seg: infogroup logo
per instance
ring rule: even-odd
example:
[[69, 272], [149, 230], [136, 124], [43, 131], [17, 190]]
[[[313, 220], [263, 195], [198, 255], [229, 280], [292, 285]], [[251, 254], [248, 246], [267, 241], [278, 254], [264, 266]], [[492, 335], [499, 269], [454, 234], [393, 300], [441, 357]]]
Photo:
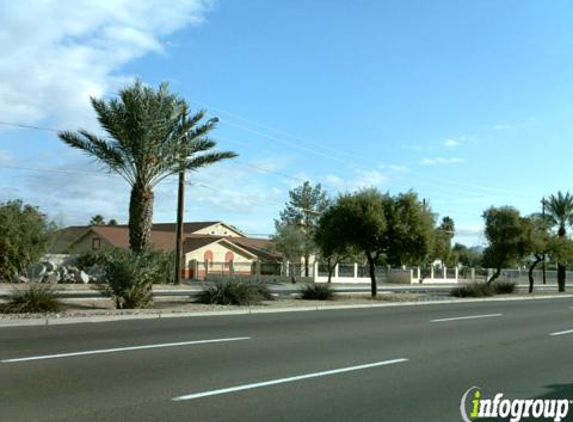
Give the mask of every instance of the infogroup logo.
[[519, 422], [524, 418], [533, 418], [543, 420], [552, 420], [555, 422], [561, 422], [568, 414], [571, 401], [568, 399], [504, 399], [504, 393], [499, 393], [495, 394], [492, 399], [486, 399], [479, 387], [474, 386], [467, 390], [462, 397], [460, 405], [460, 410], [463, 421], [468, 422], [476, 421], [482, 418], [498, 418], [507, 419], [511, 422]]

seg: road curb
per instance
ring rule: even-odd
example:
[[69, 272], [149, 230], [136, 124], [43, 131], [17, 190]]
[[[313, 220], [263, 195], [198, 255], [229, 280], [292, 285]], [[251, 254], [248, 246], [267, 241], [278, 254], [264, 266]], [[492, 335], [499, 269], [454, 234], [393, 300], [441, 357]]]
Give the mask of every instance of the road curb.
[[52, 316], [37, 318], [28, 318], [0, 320], [0, 328], [11, 327], [58, 325], [85, 323], [112, 322], [120, 321], [198, 317], [245, 315], [320, 311], [337, 310], [368, 309], [375, 308], [456, 304], [483, 302], [504, 302], [561, 299], [573, 298], [573, 294], [559, 295], [528, 297], [505, 297], [462, 299], [453, 299], [417, 302], [400, 302], [342, 305], [321, 305], [298, 307], [265, 309], [261, 308], [247, 308], [234, 310], [191, 312], [158, 312], [146, 314], [104, 315], [73, 317], [66, 317]]

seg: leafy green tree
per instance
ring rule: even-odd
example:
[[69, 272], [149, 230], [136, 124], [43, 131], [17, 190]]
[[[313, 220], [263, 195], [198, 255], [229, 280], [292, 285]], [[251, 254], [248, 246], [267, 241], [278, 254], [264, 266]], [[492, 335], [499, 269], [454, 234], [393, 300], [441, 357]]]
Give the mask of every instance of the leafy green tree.
[[[564, 239], [566, 238], [566, 229], [573, 224], [573, 196], [568, 192], [564, 194], [558, 191], [557, 195], [550, 195], [548, 199], [545, 202], [545, 208], [548, 216], [553, 226], [557, 226], [557, 234], [559, 238]], [[558, 292], [565, 292], [566, 276], [566, 266], [564, 261], [558, 261], [558, 272], [557, 276], [558, 280]]]
[[23, 272], [32, 264], [38, 262], [46, 252], [55, 228], [54, 224], [49, 222], [45, 214], [41, 213], [37, 207], [25, 204], [20, 199], [0, 204], [0, 280], [11, 281], [12, 277]]
[[549, 231], [550, 222], [546, 217], [539, 214], [533, 214], [523, 219], [522, 218], [524, 248], [523, 253], [528, 259], [528, 265], [529, 293], [533, 293], [534, 281], [533, 272], [538, 264], [543, 261], [545, 255], [551, 253], [555, 245], [552, 241], [552, 237]]
[[331, 236], [337, 236], [346, 248], [353, 248], [364, 254], [368, 264], [371, 283], [371, 294], [373, 298], [377, 295], [376, 272], [376, 262], [381, 254], [385, 252], [385, 244], [387, 225], [384, 210], [384, 202], [388, 200], [388, 195], [381, 194], [377, 189], [371, 188], [352, 194], [347, 194], [340, 196], [334, 205], [331, 212], [336, 213], [336, 225], [328, 226], [329, 229], [339, 233]]
[[455, 261], [455, 258], [452, 252], [452, 247], [451, 243], [455, 233], [455, 227], [454, 220], [447, 216], [442, 218], [440, 225], [435, 229], [434, 238], [433, 250], [432, 254], [434, 258], [442, 260], [443, 263], [449, 266], [453, 265]]
[[382, 200], [386, 225], [386, 229], [383, 239], [383, 250], [388, 264], [393, 266], [412, 265], [419, 265], [426, 262], [432, 250], [434, 242], [434, 227], [435, 223], [434, 216], [428, 206], [419, 200], [415, 192], [410, 191], [393, 197], [385, 195]]
[[193, 171], [225, 159], [235, 157], [233, 152], [211, 152], [217, 144], [206, 136], [216, 125], [217, 119], [213, 118], [202, 123], [207, 112], [203, 111], [191, 115], [186, 101], [177, 95], [170, 93], [166, 83], [161, 84], [157, 91], [139, 81], [120, 91], [119, 96], [108, 101], [91, 97], [91, 101], [99, 122], [109, 138], [103, 138], [84, 130], [73, 132], [60, 132], [59, 136], [64, 143], [81, 150], [124, 178], [131, 187], [129, 210], [129, 236], [131, 249], [137, 252], [149, 249], [151, 245], [151, 229], [153, 216], [154, 188], [160, 181], [184, 169]]
[[309, 263], [310, 255], [316, 252], [316, 246], [313, 242], [315, 230], [320, 216], [328, 207], [330, 202], [326, 192], [322, 188], [321, 183], [314, 186], [308, 181], [306, 181], [301, 185], [289, 191], [289, 201], [285, 204], [285, 208], [280, 214], [279, 220], [274, 224], [283, 227], [288, 226], [297, 227], [301, 232], [304, 239], [301, 245], [302, 249], [302, 253], [299, 257], [304, 257], [305, 276], [308, 277], [309, 273]]
[[339, 207], [329, 207], [320, 217], [314, 235], [314, 242], [317, 246], [322, 259], [327, 264], [328, 276], [328, 283], [331, 282], [332, 275], [336, 266], [345, 259], [349, 259], [357, 254], [354, 248], [350, 247], [345, 240], [343, 231], [339, 230], [345, 223], [345, 216]]
[[525, 255], [524, 232], [524, 226], [519, 211], [513, 207], [507, 206], [501, 207], [489, 207], [482, 215], [485, 221], [485, 236], [488, 241], [488, 245], [484, 251], [484, 265], [495, 268], [495, 272], [486, 283], [490, 284], [498, 278], [501, 273], [502, 267], [513, 265], [521, 257]]
[[97, 225], [105, 225], [105, 218], [100, 214], [95, 214], [90, 220], [89, 224], [90, 226]]
[[110, 219], [107, 224], [109, 226], [117, 226], [118, 224], [117, 220], [115, 219]]
[[291, 277], [293, 277], [293, 283], [295, 280], [294, 276], [297, 262], [300, 263], [300, 259], [308, 249], [306, 243], [307, 239], [305, 233], [298, 227], [294, 225], [282, 224], [275, 220], [275, 234], [272, 238], [273, 244], [273, 249], [281, 253], [286, 260], [290, 262], [291, 270]]
[[456, 242], [452, 249], [453, 261], [467, 267], [473, 268], [481, 266], [483, 257], [483, 254], [480, 248], [476, 247], [468, 247], [465, 245]]

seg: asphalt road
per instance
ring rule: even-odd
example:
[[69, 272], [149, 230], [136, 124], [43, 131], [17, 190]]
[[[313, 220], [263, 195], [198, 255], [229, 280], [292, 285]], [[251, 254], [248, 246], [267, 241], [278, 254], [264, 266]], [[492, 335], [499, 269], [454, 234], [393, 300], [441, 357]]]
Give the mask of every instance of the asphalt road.
[[[0, 422], [163, 421], [313, 421], [413, 421], [436, 422], [460, 421], [460, 398], [471, 386], [479, 386], [487, 396], [500, 392], [510, 397], [527, 399], [551, 397], [573, 399], [573, 332], [553, 335], [573, 329], [573, 299], [548, 299], [544, 300], [418, 306], [220, 317], [207, 317], [34, 327], [0, 328]], [[566, 420], [573, 420], [573, 406]], [[215, 342], [191, 343], [205, 340], [219, 340]]]

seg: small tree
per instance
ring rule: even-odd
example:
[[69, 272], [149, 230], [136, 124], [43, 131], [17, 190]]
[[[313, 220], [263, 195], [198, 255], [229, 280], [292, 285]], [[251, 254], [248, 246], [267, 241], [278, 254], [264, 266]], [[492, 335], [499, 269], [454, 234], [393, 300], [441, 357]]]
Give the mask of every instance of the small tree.
[[282, 224], [278, 222], [275, 222], [276, 228], [276, 234], [272, 237], [273, 243], [273, 249], [281, 253], [284, 259], [290, 262], [291, 268], [291, 275], [293, 282], [297, 279], [294, 278], [295, 270], [295, 263], [301, 259], [307, 247], [305, 233], [298, 227], [294, 225]]
[[340, 212], [340, 208], [336, 207], [331, 207], [320, 216], [315, 233], [314, 241], [319, 249], [321, 256], [327, 265], [328, 277], [328, 282], [330, 284], [335, 267], [343, 260], [355, 254], [355, 251], [349, 246], [344, 238], [344, 232], [338, 229], [344, 225], [344, 214]]
[[106, 224], [105, 219], [101, 214], [95, 214], [90, 220], [89, 224], [90, 226], [99, 225], [104, 225]]
[[410, 191], [393, 197], [387, 195], [383, 196], [382, 202], [387, 227], [383, 239], [383, 251], [386, 256], [387, 263], [394, 266], [411, 265], [419, 265], [425, 262], [430, 254], [434, 243], [435, 223], [434, 216], [428, 206], [422, 203], [415, 192]]
[[499, 208], [491, 207], [485, 211], [482, 215], [485, 221], [485, 235], [489, 243], [484, 252], [484, 265], [493, 267], [497, 270], [495, 272], [486, 283], [490, 284], [498, 278], [501, 273], [502, 266], [509, 266], [515, 263], [517, 259], [523, 256], [525, 252], [524, 233], [524, 226], [518, 210], [509, 206], [504, 206]]
[[455, 261], [455, 257], [452, 252], [452, 247], [451, 243], [454, 236], [455, 230], [454, 220], [448, 216], [442, 218], [440, 225], [434, 230], [434, 241], [432, 254], [434, 258], [442, 260], [443, 263], [449, 266]]
[[41, 213], [37, 207], [25, 204], [20, 200], [0, 203], [0, 280], [8, 280], [27, 269], [31, 264], [38, 262], [46, 252], [56, 225], [49, 222], [45, 214]]
[[[573, 196], [568, 192], [564, 194], [558, 191], [557, 195], [551, 195], [544, 203], [545, 207], [547, 211], [547, 215], [553, 226], [557, 226], [557, 234], [559, 238], [566, 239], [566, 231], [567, 227], [572, 225], [573, 221]], [[565, 292], [566, 274], [566, 266], [564, 261], [558, 261], [558, 292]]]
[[309, 277], [309, 263], [310, 255], [316, 252], [316, 246], [313, 241], [316, 228], [320, 216], [328, 207], [330, 202], [326, 193], [319, 184], [313, 187], [309, 181], [305, 181], [303, 185], [297, 187], [289, 191], [289, 202], [285, 203], [285, 208], [280, 214], [279, 220], [275, 220], [275, 225], [283, 227], [288, 226], [298, 227], [302, 233], [301, 254], [297, 259], [304, 258], [305, 277]]
[[354, 248], [364, 254], [369, 267], [369, 273], [371, 281], [371, 294], [373, 298], [377, 295], [376, 274], [376, 262], [384, 250], [384, 239], [387, 225], [384, 210], [383, 203], [388, 195], [381, 194], [377, 189], [371, 188], [352, 194], [347, 194], [338, 198], [331, 211], [336, 217], [336, 225], [325, 226], [330, 230], [336, 232], [330, 234], [331, 238], [335, 238], [343, 243], [343, 248]]
[[524, 255], [529, 258], [528, 278], [529, 280], [529, 293], [533, 293], [534, 281], [533, 272], [538, 264], [543, 260], [545, 255], [551, 253], [554, 242], [551, 241], [551, 236], [549, 232], [550, 221], [543, 216], [538, 214], [534, 214], [530, 216], [522, 219], [523, 229]]
[[466, 267], [477, 267], [482, 265], [483, 254], [480, 248], [476, 247], [468, 247], [465, 245], [457, 243], [452, 247], [453, 262], [458, 263]]

